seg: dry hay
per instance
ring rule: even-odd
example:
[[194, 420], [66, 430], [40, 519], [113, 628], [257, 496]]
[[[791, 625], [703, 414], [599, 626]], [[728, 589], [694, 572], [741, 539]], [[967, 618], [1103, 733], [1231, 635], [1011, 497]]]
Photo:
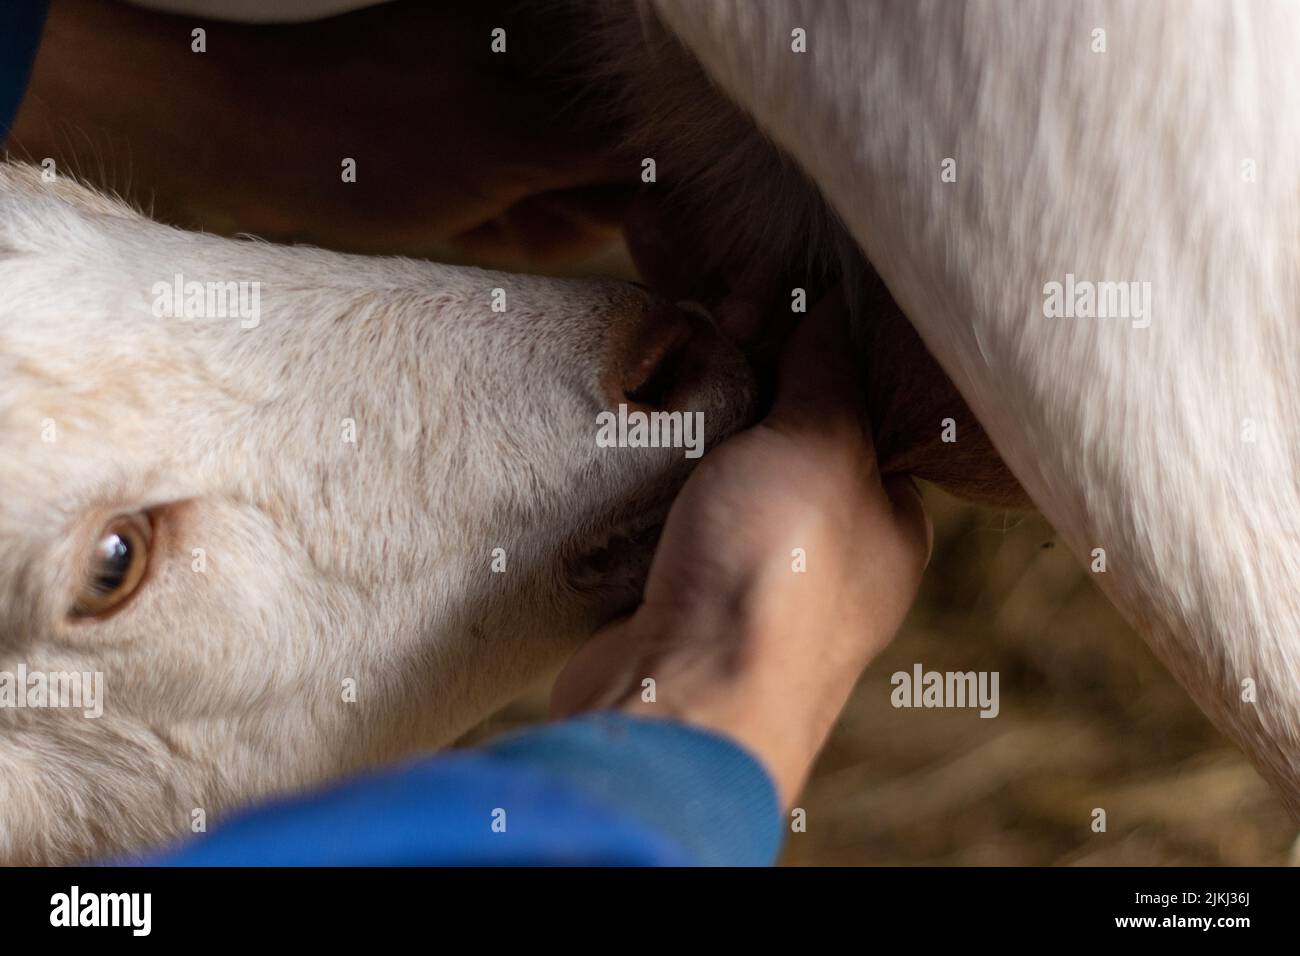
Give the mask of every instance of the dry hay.
[[[1040, 516], [1002, 516], [967, 506], [931, 490], [926, 501], [936, 526], [936, 548], [920, 597], [901, 635], [864, 676], [799, 803], [807, 812], [807, 831], [789, 836], [782, 862], [793, 865], [934, 864], [1024, 865], [1285, 864], [1297, 831], [1278, 800], [1240, 752], [1221, 737], [1104, 599]], [[920, 662], [927, 670], [1000, 672], [1000, 715], [981, 720], [976, 710], [896, 709], [890, 704], [890, 675]], [[466, 739], [471, 742], [545, 717], [546, 690], [539, 688], [482, 725]], [[1094, 808], [1106, 810], [1106, 833], [1092, 832]]]

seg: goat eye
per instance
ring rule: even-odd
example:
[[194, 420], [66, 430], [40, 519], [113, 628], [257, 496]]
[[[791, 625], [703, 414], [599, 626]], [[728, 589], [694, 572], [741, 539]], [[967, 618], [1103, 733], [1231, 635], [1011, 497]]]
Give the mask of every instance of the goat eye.
[[114, 518], [102, 531], [95, 545], [84, 581], [69, 613], [75, 618], [89, 618], [102, 616], [120, 606], [139, 586], [147, 566], [152, 530], [148, 517], [142, 515]]

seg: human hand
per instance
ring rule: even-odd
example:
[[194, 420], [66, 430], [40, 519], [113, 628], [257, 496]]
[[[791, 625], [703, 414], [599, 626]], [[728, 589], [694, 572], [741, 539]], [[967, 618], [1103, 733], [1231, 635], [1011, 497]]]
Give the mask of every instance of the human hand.
[[[558, 717], [593, 709], [614, 709], [677, 719], [728, 734], [751, 750], [771, 772], [784, 805], [791, 805], [861, 672], [894, 635], [914, 597], [929, 554], [931, 529], [914, 485], [906, 477], [881, 481], [861, 408], [861, 385], [855, 378], [842, 302], [835, 295], [823, 301], [794, 333], [783, 357], [774, 409], [761, 424], [728, 440], [704, 458], [673, 504], [652, 565], [641, 606], [632, 616], [606, 627], [573, 657], [552, 689], [552, 713]], [[643, 679], [655, 680], [655, 702], [643, 701]], [[796, 571], [799, 551], [806, 556], [806, 571]]]
[[[472, 260], [501, 267], [541, 266], [594, 251], [618, 236], [624, 203], [637, 183], [637, 169], [614, 157], [617, 137], [588, 110], [571, 108], [572, 93], [546, 65], [557, 43], [546, 18], [511, 0], [391, 3], [334, 18], [304, 23], [249, 25], [171, 16], [106, 0], [53, 0], [28, 92], [8, 143], [17, 156], [55, 159], [59, 168], [126, 196], [173, 224], [230, 233], [247, 232], [278, 241], [306, 241], [354, 252], [416, 254]], [[506, 28], [507, 53], [491, 51], [491, 30]], [[206, 52], [192, 50], [191, 29], [206, 29]], [[342, 181], [343, 159], [356, 160], [356, 182]]]

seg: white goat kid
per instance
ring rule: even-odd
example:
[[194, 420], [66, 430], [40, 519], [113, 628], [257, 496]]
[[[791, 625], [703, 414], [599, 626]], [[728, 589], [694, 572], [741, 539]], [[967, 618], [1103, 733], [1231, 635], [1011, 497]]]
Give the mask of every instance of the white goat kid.
[[[739, 355], [699, 322], [623, 283], [540, 279], [220, 238], [168, 229], [70, 182], [44, 183], [30, 167], [0, 166], [0, 675], [21, 697], [0, 708], [0, 862], [65, 862], [157, 843], [231, 806], [448, 740], [507, 699], [604, 620], [635, 602], [652, 542], [639, 533], [658, 520], [691, 462], [682, 448], [599, 448], [597, 415], [653, 385], [656, 406], [704, 412], [707, 444], [742, 424], [751, 411], [751, 377]], [[256, 283], [258, 317], [170, 318], [175, 283]], [[102, 674], [102, 716], [41, 704], [34, 675]], [[687, 324], [691, 354], [665, 380], [661, 365]]]

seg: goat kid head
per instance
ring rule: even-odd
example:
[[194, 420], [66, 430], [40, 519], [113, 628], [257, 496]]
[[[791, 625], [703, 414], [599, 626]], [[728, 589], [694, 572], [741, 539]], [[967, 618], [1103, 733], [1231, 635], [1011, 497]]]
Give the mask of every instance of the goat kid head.
[[[70, 182], [45, 183], [32, 168], [0, 166], [0, 862], [62, 862], [147, 846], [190, 830], [192, 819], [451, 739], [564, 657], [576, 640], [636, 601], [657, 526], [695, 454], [687, 447], [600, 447], [598, 415], [617, 406], [701, 413], [706, 446], [743, 424], [753, 412], [752, 378], [742, 358], [702, 321], [621, 282], [543, 279], [178, 232]], [[41, 706], [40, 681], [53, 698], [61, 675], [87, 675], [80, 707]]]

